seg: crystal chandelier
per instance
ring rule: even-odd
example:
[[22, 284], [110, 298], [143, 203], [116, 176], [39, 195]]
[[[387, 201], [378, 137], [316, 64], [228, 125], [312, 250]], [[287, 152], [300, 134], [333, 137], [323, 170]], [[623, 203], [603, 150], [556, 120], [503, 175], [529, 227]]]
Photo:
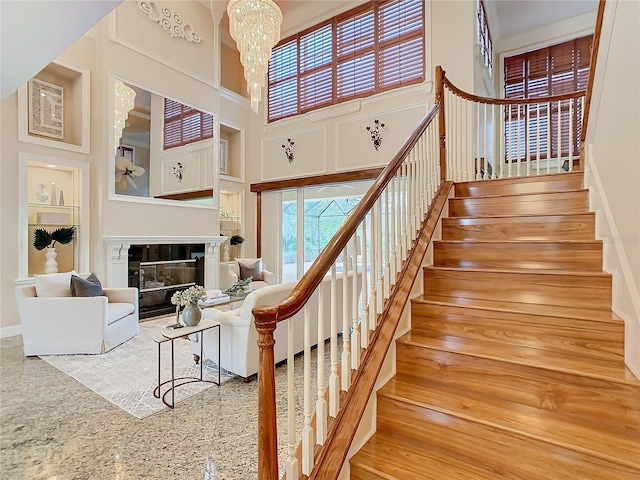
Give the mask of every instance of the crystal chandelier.
[[122, 131], [125, 127], [126, 121], [129, 111], [134, 108], [135, 91], [131, 88], [124, 84], [121, 80], [115, 79], [114, 87], [115, 95], [115, 112], [114, 121], [115, 135], [114, 139], [115, 145], [115, 150], [119, 147]]
[[240, 59], [244, 69], [244, 76], [247, 82], [247, 89], [251, 97], [251, 109], [258, 114], [258, 105], [261, 98], [261, 90], [265, 83], [272, 48], [279, 41], [282, 16], [280, 8], [271, 0], [230, 0], [227, 9], [230, 27], [230, 34], [237, 44], [240, 54]]

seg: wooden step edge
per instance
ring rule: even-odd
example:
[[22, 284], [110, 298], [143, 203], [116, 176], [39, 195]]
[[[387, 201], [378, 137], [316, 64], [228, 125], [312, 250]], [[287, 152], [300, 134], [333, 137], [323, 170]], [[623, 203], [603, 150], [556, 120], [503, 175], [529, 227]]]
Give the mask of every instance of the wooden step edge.
[[515, 217], [525, 217], [529, 218], [540, 217], [541, 221], [548, 217], [556, 217], [561, 216], [563, 217], [580, 215], [581, 216], [590, 216], [595, 217], [595, 212], [577, 212], [575, 213], [557, 213], [523, 214], [500, 214], [477, 216], [465, 216], [443, 217], [443, 221], [452, 221], [476, 219], [480, 219], [484, 220], [492, 218], [501, 219], [511, 219]]
[[521, 244], [525, 245], [542, 245], [546, 244], [563, 245], [582, 245], [586, 244], [590, 245], [603, 246], [603, 240], [484, 240], [480, 239], [478, 240], [434, 240], [434, 244], [455, 244], [455, 245], [468, 243], [479, 244], [502, 244], [517, 245]]
[[498, 199], [503, 198], [506, 202], [510, 199], [516, 200], [518, 198], [527, 197], [548, 196], [571, 193], [583, 193], [588, 194], [588, 189], [581, 188], [583, 189], [570, 189], [545, 192], [536, 192], [524, 193], [508, 194], [484, 195], [469, 197], [452, 197], [448, 200], [468, 201], [469, 200]]
[[[443, 478], [458, 478], [454, 476], [461, 471], [467, 472], [473, 479], [495, 479], [495, 473], [461, 459], [455, 457], [438, 449], [425, 450], [411, 438], [401, 433], [394, 432], [391, 438], [388, 432], [376, 432], [356, 454], [349, 459], [350, 464], [370, 474], [386, 480], [405, 480], [406, 476], [399, 476], [384, 470], [384, 466], [404, 470], [396, 473], [406, 475], [406, 467], [415, 468], [417, 463], [401, 464], [385, 462], [382, 468], [369, 462], [369, 457], [378, 457], [376, 449], [382, 446], [386, 447], [385, 453], [393, 451], [402, 451], [404, 459], [427, 460], [432, 464], [437, 464], [439, 468], [438, 475], [448, 475]], [[383, 459], [389, 455], [383, 454], [379, 458]], [[410, 474], [411, 478], [416, 478], [415, 474]], [[375, 451], [370, 452], [371, 448]]]
[[464, 273], [487, 273], [494, 274], [498, 273], [505, 274], [518, 274], [559, 276], [563, 275], [567, 276], [586, 277], [611, 278], [611, 274], [604, 272], [592, 271], [537, 269], [512, 269], [498, 268], [494, 269], [471, 267], [451, 267], [430, 265], [423, 267], [423, 271], [446, 271]]
[[[530, 312], [516, 309], [515, 305], [533, 305], [511, 302], [503, 302], [503, 306], [495, 306], [489, 307], [478, 305], [473, 305], [461, 304], [443, 301], [425, 299], [424, 297], [415, 297], [410, 300], [416, 303], [430, 304], [447, 307], [468, 309], [485, 311], [489, 312], [494, 311], [504, 313], [520, 314], [534, 316], [539, 316], [547, 318], [566, 318], [570, 319], [624, 326], [624, 320], [620, 319], [615, 313], [611, 312], [612, 319], [596, 318], [587, 315], [593, 315], [593, 310], [578, 311], [574, 312], [564, 311], [558, 312], [559, 307], [553, 308], [554, 312]], [[540, 307], [550, 307], [546, 305], [540, 305]], [[507, 304], [514, 306], [510, 309]], [[561, 307], [566, 309], [567, 307]]]
[[[571, 375], [636, 387], [640, 387], [640, 382], [625, 365], [622, 358], [620, 358], [621, 367], [624, 367], [625, 374], [624, 378], [611, 376], [587, 371], [564, 367], [561, 363], [555, 362], [543, 361], [545, 356], [540, 356], [534, 357], [539, 363], [532, 363], [531, 358], [524, 360], [508, 356], [501, 356], [493, 354], [471, 352], [464, 350], [454, 349], [450, 341], [445, 345], [439, 345], [433, 344], [429, 345], [409, 339], [411, 332], [408, 333], [396, 339], [396, 343], [414, 346], [420, 348], [455, 354], [473, 358], [480, 358], [493, 361], [534, 368], [556, 372], [564, 374]], [[587, 364], [596, 360], [607, 361], [603, 359], [597, 359], [593, 357], [588, 357], [576, 353], [571, 355], [574, 360], [585, 359], [583, 363]], [[531, 347], [516, 347], [517, 350], [535, 350], [544, 353], [554, 353], [553, 351], [538, 349]], [[451, 338], [456, 338], [464, 341], [464, 343], [483, 343], [487, 344], [492, 342], [476, 340], [468, 340], [458, 337], [448, 336]], [[504, 351], [507, 345], [501, 344], [492, 351]]]
[[420, 408], [433, 411], [481, 425], [522, 437], [528, 438], [572, 451], [591, 456], [613, 463], [636, 469], [640, 468], [640, 461], [634, 462], [630, 461], [625, 458], [616, 457], [603, 452], [570, 443], [557, 438], [550, 438], [527, 431], [520, 430], [511, 426], [487, 420], [474, 415], [468, 414], [464, 411], [447, 408], [443, 406], [433, 405], [384, 392], [384, 388], [377, 392], [377, 395], [413, 405]]
[[475, 185], [473, 184], [481, 185], [493, 183], [502, 184], [514, 184], [532, 182], [544, 182], [551, 179], [555, 180], [564, 177], [582, 177], [585, 173], [581, 171], [579, 172], [565, 172], [534, 175], [505, 178], [500, 178], [485, 180], [474, 180], [455, 182], [454, 185]]

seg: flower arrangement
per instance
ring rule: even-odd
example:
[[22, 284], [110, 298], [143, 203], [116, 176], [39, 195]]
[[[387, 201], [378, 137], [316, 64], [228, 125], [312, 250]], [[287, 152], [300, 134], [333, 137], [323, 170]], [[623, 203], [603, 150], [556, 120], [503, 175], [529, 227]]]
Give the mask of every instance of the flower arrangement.
[[243, 243], [244, 242], [244, 238], [242, 236], [238, 235], [233, 235], [230, 239], [229, 243], [231, 244], [229, 245], [238, 245]]
[[249, 286], [249, 285], [252, 281], [252, 277], [248, 277], [247, 279], [241, 280], [240, 280], [229, 287], [228, 289], [223, 292], [225, 293], [237, 293], [241, 291], [245, 288]]
[[198, 285], [194, 285], [185, 290], [181, 291], [177, 291], [172, 295], [171, 299], [171, 303], [175, 305], [185, 306], [190, 305], [197, 305], [199, 300], [204, 300], [207, 298], [207, 294], [205, 288]]

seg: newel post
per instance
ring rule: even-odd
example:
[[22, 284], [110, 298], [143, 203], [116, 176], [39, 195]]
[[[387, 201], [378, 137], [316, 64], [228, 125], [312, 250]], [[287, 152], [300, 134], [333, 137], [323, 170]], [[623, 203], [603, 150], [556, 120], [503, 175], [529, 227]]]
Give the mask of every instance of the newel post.
[[444, 78], [445, 72], [443, 71], [441, 66], [436, 66], [436, 102], [440, 104], [440, 108], [438, 116], [439, 139], [440, 151], [440, 181], [443, 182], [446, 180], [446, 137], [445, 114]]
[[274, 312], [254, 314], [256, 329], [258, 333], [259, 361], [258, 372], [258, 480], [278, 480], [277, 428], [276, 409], [275, 376], [274, 345], [274, 333], [277, 323], [275, 311]]

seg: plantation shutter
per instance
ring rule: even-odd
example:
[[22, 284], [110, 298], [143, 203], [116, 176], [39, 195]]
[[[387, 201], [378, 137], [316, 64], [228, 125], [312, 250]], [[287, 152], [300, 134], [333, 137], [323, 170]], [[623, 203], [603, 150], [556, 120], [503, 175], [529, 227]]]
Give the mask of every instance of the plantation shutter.
[[185, 145], [207, 139], [213, 137], [213, 117], [212, 115], [184, 105], [171, 99], [165, 98], [164, 107], [164, 119], [163, 148], [167, 149]]
[[424, 79], [424, 2], [420, 0], [397, 0], [380, 4], [378, 16], [378, 37], [379, 41], [378, 50], [378, 71], [379, 91], [419, 82]]
[[298, 53], [297, 36], [274, 48], [269, 64], [269, 78], [268, 99], [269, 121], [298, 114]]
[[299, 107], [300, 113], [331, 104], [333, 100], [333, 77], [332, 68], [333, 46], [332, 24], [329, 23], [299, 37], [299, 58], [300, 84]]
[[[594, 35], [590, 35], [548, 47], [506, 58], [504, 62], [504, 96], [509, 99], [536, 98], [585, 90], [587, 86], [590, 64], [590, 50]], [[505, 114], [506, 128], [515, 139], [518, 130], [524, 129], [526, 124], [532, 139], [528, 149], [532, 156], [537, 147], [533, 139], [539, 128], [541, 151], [546, 148], [547, 143], [550, 143], [552, 156], [578, 155], [582, 123], [582, 109], [579, 99], [552, 103], [549, 116], [548, 105], [541, 106], [539, 118], [537, 109], [533, 107], [520, 107], [521, 117], [520, 125], [516, 125], [517, 109], [512, 109], [511, 121]], [[573, 137], [569, 139], [570, 112], [573, 120]], [[560, 146], [558, 146], [558, 123], [561, 130]], [[524, 151], [517, 153], [521, 160], [524, 156]], [[525, 138], [524, 131], [520, 135]], [[514, 159], [513, 154], [507, 155]]]

